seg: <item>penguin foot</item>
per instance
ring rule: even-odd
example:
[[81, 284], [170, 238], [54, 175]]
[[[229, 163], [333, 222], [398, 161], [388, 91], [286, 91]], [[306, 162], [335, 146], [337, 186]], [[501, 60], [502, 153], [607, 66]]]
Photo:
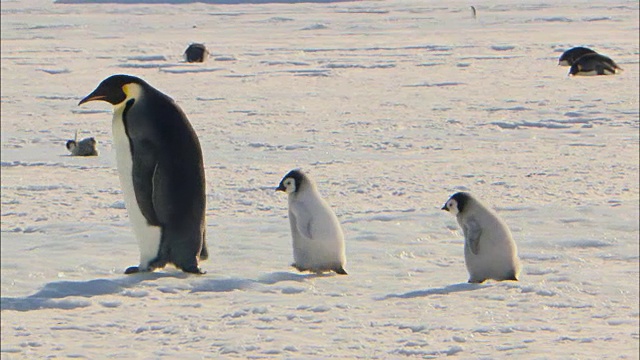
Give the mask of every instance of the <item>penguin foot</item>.
[[206, 271], [202, 271], [198, 266], [194, 265], [192, 266], [184, 267], [180, 267], [183, 272], [195, 274], [200, 275], [206, 274]]
[[311, 270], [306, 268], [301, 267], [294, 263], [292, 263], [291, 266], [300, 272], [304, 272], [309, 271]]
[[138, 266], [130, 266], [132, 267], [128, 267], [125, 271], [124, 274], [134, 274], [140, 272], [140, 270]]
[[482, 283], [487, 280], [485, 279], [469, 279], [468, 282], [469, 283], [481, 284]]
[[159, 260], [157, 259], [149, 263], [148, 267], [150, 272], [156, 269], [161, 269], [165, 267], [167, 263], [167, 261], [163, 260]]

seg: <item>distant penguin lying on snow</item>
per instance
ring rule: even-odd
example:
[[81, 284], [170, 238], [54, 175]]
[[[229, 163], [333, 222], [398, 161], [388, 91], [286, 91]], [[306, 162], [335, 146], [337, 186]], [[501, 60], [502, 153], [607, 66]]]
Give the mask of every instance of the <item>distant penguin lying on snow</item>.
[[569, 75], [576, 76], [576, 75], [583, 76], [606, 75], [613, 75], [622, 70], [613, 60], [606, 56], [595, 53], [587, 54], [582, 56], [573, 63], [570, 68]]
[[66, 148], [70, 151], [72, 156], [97, 156], [98, 152], [96, 149], [97, 141], [92, 137], [83, 139], [78, 142], [77, 139], [77, 132], [76, 132], [74, 140], [68, 140], [66, 144]]
[[468, 282], [473, 283], [481, 283], [488, 279], [501, 280], [518, 280], [519, 268], [519, 261], [517, 255], [517, 248], [510, 231], [506, 224], [495, 213], [469, 194], [464, 192], [458, 192], [450, 197], [442, 208], [456, 216], [457, 220], [463, 231], [465, 239], [464, 250], [466, 267], [470, 276]]
[[186, 49], [184, 55], [185, 61], [190, 62], [204, 62], [209, 53], [204, 44], [197, 43], [193, 43]]
[[291, 170], [281, 181], [276, 190], [288, 193], [289, 219], [293, 242], [294, 262], [292, 266], [301, 271], [308, 271], [318, 273], [333, 271], [339, 274], [348, 275], [344, 268], [346, 262], [344, 236], [338, 219], [327, 203], [322, 199], [313, 180], [299, 170]]
[[595, 53], [597, 52], [593, 50], [585, 47], [574, 47], [564, 52], [559, 59], [558, 65], [563, 66], [571, 66], [576, 60], [582, 56], [588, 54]]

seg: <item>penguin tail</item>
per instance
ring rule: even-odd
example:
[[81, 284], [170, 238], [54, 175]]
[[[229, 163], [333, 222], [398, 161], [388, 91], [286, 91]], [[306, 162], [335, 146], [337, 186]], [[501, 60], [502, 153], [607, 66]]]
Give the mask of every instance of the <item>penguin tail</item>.
[[345, 268], [341, 267], [337, 269], [334, 269], [335, 272], [340, 275], [348, 275], [348, 273], [343, 269]]
[[207, 260], [209, 256], [208, 251], [206, 244], [206, 242], [203, 242], [203, 245], [199, 256], [200, 260]]
[[206, 241], [206, 228], [203, 232], [202, 237], [202, 247], [199, 255], [199, 259], [202, 260], [207, 260], [209, 256]]

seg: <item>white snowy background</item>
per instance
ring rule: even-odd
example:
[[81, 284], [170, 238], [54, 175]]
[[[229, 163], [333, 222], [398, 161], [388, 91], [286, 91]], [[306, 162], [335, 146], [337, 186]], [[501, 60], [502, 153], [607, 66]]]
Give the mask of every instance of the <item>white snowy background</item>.
[[[88, 1], [1, 0], [1, 359], [71, 358], [158, 359], [242, 358], [341, 359], [465, 358], [637, 359], [639, 350], [639, 18], [637, 1], [459, 1], [407, 0], [289, 3], [227, 1], [117, 4]], [[138, 252], [120, 191], [111, 136], [111, 105], [97, 102], [78, 107], [76, 103], [107, 77], [118, 72], [139, 76], [175, 99], [195, 127], [204, 151], [207, 181], [207, 232], [211, 259], [201, 264], [207, 275], [189, 276], [169, 267], [156, 273], [124, 276], [124, 268], [138, 263]], [[299, 274], [289, 267], [292, 257], [285, 194], [273, 192], [284, 173], [299, 166], [313, 177], [342, 222], [347, 241], [348, 276]], [[439, 210], [450, 194], [468, 190], [491, 206], [510, 224], [523, 264], [522, 281], [467, 285], [462, 234], [453, 216]], [[567, 77], [568, 68], [556, 66], [559, 55], [572, 46], [587, 46], [614, 59], [625, 70], [617, 76]], [[78, 129], [80, 138], [94, 136], [98, 142], [99, 157], [70, 157], [64, 145]], [[182, 53], [191, 42], [204, 42], [212, 54], [203, 64], [182, 63]], [[475, 5], [478, 17], [473, 19], [469, 5]]]

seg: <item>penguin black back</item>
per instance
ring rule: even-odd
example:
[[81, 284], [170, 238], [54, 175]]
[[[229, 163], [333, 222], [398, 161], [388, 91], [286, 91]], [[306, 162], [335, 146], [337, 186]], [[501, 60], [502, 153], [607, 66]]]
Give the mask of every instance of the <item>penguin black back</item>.
[[588, 54], [597, 53], [593, 50], [585, 47], [574, 47], [564, 52], [559, 59], [558, 65], [567, 66], [571, 66], [577, 60], [584, 55]]
[[204, 44], [195, 43], [190, 45], [189, 45], [184, 54], [186, 62], [204, 62], [206, 56], [208, 52]]

